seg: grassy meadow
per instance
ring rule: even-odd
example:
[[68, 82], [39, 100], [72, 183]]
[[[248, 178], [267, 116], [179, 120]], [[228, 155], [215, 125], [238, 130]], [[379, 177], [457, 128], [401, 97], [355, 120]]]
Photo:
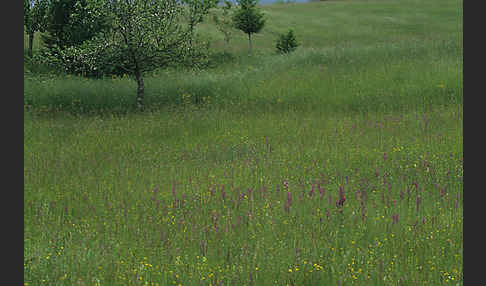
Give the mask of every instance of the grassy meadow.
[[[126, 77], [91, 79], [51, 72], [24, 62], [24, 285], [463, 285], [463, 158], [462, 1], [456, 0], [373, 0], [329, 1], [261, 6], [268, 20], [262, 32], [252, 39], [253, 53], [249, 55], [246, 35], [236, 31], [228, 47], [212, 23], [203, 23], [197, 28], [202, 36], [212, 40], [212, 66], [200, 71], [158, 70], [145, 79], [147, 110], [135, 112], [136, 82]], [[276, 36], [291, 27], [301, 45], [292, 55], [275, 54]]]

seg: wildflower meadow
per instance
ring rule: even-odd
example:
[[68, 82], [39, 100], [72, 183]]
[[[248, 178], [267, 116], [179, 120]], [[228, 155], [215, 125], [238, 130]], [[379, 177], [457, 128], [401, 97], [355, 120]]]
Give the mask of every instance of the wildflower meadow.
[[[425, 1], [378, 1], [345, 0], [265, 5], [260, 6], [267, 19], [261, 34], [254, 34], [252, 54], [248, 55], [246, 35], [235, 33], [229, 49], [223, 38], [209, 22], [202, 23], [197, 32], [212, 37], [215, 54], [232, 55], [213, 66], [197, 72], [170, 69], [158, 71], [146, 78], [146, 111], [136, 111], [127, 107], [134, 101], [135, 81], [125, 77], [89, 79], [78, 76], [25, 71], [24, 84], [24, 285], [391, 285], [463, 285], [463, 173], [462, 0]], [[292, 54], [276, 54], [272, 35], [288, 30], [290, 24], [300, 45]]]

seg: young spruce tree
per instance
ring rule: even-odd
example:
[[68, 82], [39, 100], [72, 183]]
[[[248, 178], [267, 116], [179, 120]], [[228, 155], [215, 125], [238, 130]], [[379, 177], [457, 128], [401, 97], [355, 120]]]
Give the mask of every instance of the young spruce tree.
[[280, 34], [279, 39], [278, 39], [276, 44], [277, 52], [281, 54], [285, 54], [293, 52], [299, 45], [299, 44], [296, 39], [292, 29], [290, 29], [287, 34]]
[[252, 48], [251, 39], [251, 35], [255, 33], [259, 33], [263, 27], [265, 23], [264, 14], [256, 7], [257, 3], [257, 0], [237, 0], [238, 8], [235, 12], [233, 16], [233, 21], [236, 28], [242, 31], [248, 35], [250, 53]]

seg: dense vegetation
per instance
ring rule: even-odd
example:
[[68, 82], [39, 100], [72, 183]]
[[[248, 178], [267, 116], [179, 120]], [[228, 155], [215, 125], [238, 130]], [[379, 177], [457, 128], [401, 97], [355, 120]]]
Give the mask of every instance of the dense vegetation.
[[[145, 111], [137, 111], [134, 101], [135, 81], [124, 76], [90, 79], [50, 70], [24, 60], [24, 285], [459, 285], [463, 285], [463, 259], [462, 30], [462, 0], [432, 0], [368, 1], [350, 0], [259, 6], [266, 18], [265, 27], [252, 37], [252, 54], [248, 54], [248, 35], [235, 30], [229, 43], [210, 18], [195, 27], [195, 32], [212, 43], [208, 66], [198, 70], [175, 67], [157, 70], [146, 77]], [[293, 53], [279, 54], [274, 49], [279, 35], [292, 29], [300, 45]], [[34, 37], [34, 55], [42, 43]]]

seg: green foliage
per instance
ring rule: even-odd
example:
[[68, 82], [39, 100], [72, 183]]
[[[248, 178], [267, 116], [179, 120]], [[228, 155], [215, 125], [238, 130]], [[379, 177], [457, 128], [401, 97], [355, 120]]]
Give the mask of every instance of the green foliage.
[[280, 34], [276, 44], [277, 52], [282, 54], [287, 53], [294, 52], [299, 45], [297, 41], [293, 32], [294, 31], [290, 29], [287, 34]]
[[47, 64], [62, 70], [66, 73], [80, 75], [87, 77], [101, 77], [105, 75], [121, 75], [124, 71], [123, 69], [125, 62], [122, 55], [110, 48], [100, 44], [101, 39], [97, 38], [93, 38], [92, 40], [83, 42], [81, 45], [69, 46], [62, 50], [58, 50], [58, 54], [54, 57], [48, 53], [42, 53], [41, 61], [43, 61]]
[[102, 8], [103, 3], [98, 0], [54, 0], [50, 6], [49, 15], [49, 19], [46, 30], [49, 34], [42, 36], [47, 48], [53, 53], [57, 54], [58, 50], [62, 50], [68, 47], [81, 44], [85, 41], [93, 37], [102, 30], [106, 28], [108, 24], [106, 17]]
[[249, 43], [249, 47], [251, 51], [251, 34], [259, 33], [265, 24], [264, 14], [256, 7], [257, 3], [257, 0], [238, 0], [239, 7], [233, 15], [233, 21], [236, 28], [242, 31], [248, 35]]
[[224, 40], [228, 48], [235, 26], [231, 17], [232, 9], [232, 2], [225, 0], [224, 5], [215, 11], [212, 15], [213, 20], [216, 25], [216, 27], [220, 32], [224, 34]]
[[186, 19], [187, 19], [190, 28], [190, 32], [193, 33], [195, 26], [203, 21], [204, 16], [208, 14], [210, 9], [216, 7], [219, 1], [220, 0], [182, 0], [183, 4], [187, 5]]
[[79, 52], [79, 59], [88, 63], [93, 62], [93, 69], [98, 65], [94, 63], [106, 63], [111, 62], [117, 65], [128, 74], [141, 73], [165, 66], [173, 61], [182, 61], [190, 48], [188, 44], [189, 35], [182, 25], [181, 18], [183, 11], [181, 5], [174, 0], [166, 1], [159, 0], [151, 1], [152, 5], [146, 5], [146, 1], [140, 0], [128, 2], [121, 0], [112, 1], [106, 0], [104, 4], [104, 13], [110, 18], [110, 27], [83, 45], [76, 46], [68, 54], [73, 55]]
[[40, 31], [42, 32], [45, 30], [47, 22], [47, 13], [49, 4], [48, 0], [24, 0], [24, 24], [27, 34], [32, 34], [36, 31]]

